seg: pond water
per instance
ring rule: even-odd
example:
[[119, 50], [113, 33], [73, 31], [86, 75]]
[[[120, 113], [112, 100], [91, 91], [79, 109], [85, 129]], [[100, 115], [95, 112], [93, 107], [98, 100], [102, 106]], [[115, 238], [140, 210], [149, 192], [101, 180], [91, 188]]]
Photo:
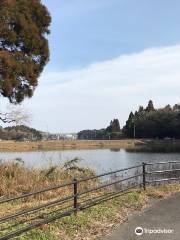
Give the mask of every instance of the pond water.
[[115, 170], [128, 167], [144, 162], [149, 162], [172, 161], [180, 161], [180, 153], [152, 153], [132, 152], [128, 152], [123, 149], [119, 150], [103, 149], [97, 149], [93, 150], [67, 150], [53, 151], [31, 152], [1, 152], [0, 157], [1, 161], [15, 160], [17, 158], [21, 158], [24, 162], [26, 167], [33, 168], [45, 168], [51, 166], [62, 166], [68, 160], [70, 160], [76, 157], [80, 158], [82, 160], [78, 164], [78, 166], [91, 168], [93, 170], [98, 174], [108, 171]]

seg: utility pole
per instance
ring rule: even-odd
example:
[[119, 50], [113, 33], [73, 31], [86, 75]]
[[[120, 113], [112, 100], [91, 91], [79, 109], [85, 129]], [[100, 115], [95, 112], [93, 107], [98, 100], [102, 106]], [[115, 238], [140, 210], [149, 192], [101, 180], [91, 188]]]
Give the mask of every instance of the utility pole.
[[134, 123], [134, 140], [136, 137], [136, 129], [135, 120]]

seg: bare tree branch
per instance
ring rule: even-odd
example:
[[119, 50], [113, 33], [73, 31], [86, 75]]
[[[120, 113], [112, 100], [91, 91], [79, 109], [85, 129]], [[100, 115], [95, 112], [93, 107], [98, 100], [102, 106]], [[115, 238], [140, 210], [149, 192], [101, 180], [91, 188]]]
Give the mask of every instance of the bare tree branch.
[[5, 113], [0, 113], [0, 121], [1, 121], [6, 124], [24, 125], [28, 125], [31, 121], [31, 115], [27, 110], [20, 106], [9, 105], [7, 108], [7, 112]]
[[9, 114], [5, 113], [5, 114], [0, 113], [0, 121], [2, 121], [4, 123], [10, 123], [15, 122], [15, 120], [8, 117], [6, 116]]

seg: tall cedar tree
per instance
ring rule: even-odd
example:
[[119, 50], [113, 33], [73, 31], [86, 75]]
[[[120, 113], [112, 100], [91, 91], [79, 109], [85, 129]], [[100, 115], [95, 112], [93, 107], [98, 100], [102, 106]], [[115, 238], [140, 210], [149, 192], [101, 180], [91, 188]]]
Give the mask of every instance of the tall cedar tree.
[[106, 129], [107, 132], [120, 132], [120, 127], [119, 120], [117, 119], [112, 120], [110, 123], [110, 127], [109, 125]]
[[154, 111], [155, 110], [154, 105], [152, 100], [151, 99], [148, 103], [148, 105], [146, 109], [146, 111], [151, 112], [149, 111]]
[[51, 21], [50, 15], [46, 7], [41, 2], [40, 0], [0, 0], [0, 95], [8, 98], [11, 103], [21, 103], [25, 97], [31, 97], [38, 83], [38, 78], [49, 59], [49, 53], [48, 42], [45, 36], [50, 33], [48, 29]]

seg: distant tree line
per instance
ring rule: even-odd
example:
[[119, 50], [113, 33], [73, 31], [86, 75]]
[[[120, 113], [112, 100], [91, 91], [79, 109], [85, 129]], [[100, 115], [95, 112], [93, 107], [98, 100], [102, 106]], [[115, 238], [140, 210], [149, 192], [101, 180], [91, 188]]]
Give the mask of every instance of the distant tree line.
[[117, 119], [115, 119], [111, 121], [109, 126], [106, 128], [104, 128], [99, 130], [93, 129], [95, 130], [84, 130], [79, 132], [78, 135], [78, 139], [95, 140], [100, 140], [117, 139], [122, 138], [122, 132], [120, 128], [119, 120]]
[[87, 139], [98, 140], [103, 139], [105, 140], [110, 139], [135, 138], [157, 138], [161, 139], [168, 138], [176, 138], [176, 139], [180, 138], [180, 104], [176, 104], [173, 106], [168, 105], [163, 108], [155, 109], [152, 99], [148, 103], [147, 107], [140, 106], [138, 110], [130, 113], [129, 117], [123, 129], [120, 128], [119, 120], [117, 119], [112, 120], [107, 128], [102, 129], [98, 130], [84, 130], [78, 133], [78, 139]]
[[143, 108], [141, 105], [138, 110], [139, 111], [135, 111], [135, 113], [131, 112], [124, 128], [123, 129], [123, 133], [126, 137], [133, 138], [133, 137], [138, 138], [161, 138], [159, 139], [166, 138], [180, 138], [180, 105], [176, 103], [173, 107], [169, 105], [168, 105], [163, 108], [156, 109], [153, 104], [152, 100], [150, 100], [147, 107]]
[[35, 140], [40, 140], [42, 139], [42, 135], [41, 132], [35, 129], [31, 128], [28, 127], [23, 125], [18, 125], [20, 126], [15, 126], [3, 128], [1, 126], [0, 131], [0, 139], [3, 140], [8, 140], [23, 141], [27, 140], [31, 141], [32, 140], [37, 141]]
[[[176, 104], [173, 106], [168, 105], [163, 108], [156, 109], [151, 99], [146, 107], [140, 106], [138, 110], [130, 113], [128, 120], [126, 122], [125, 126], [121, 129], [118, 119], [113, 119], [110, 123], [106, 128], [90, 130], [83, 130], [78, 133], [78, 139], [91, 140], [114, 140], [126, 138], [156, 138], [160, 139], [169, 138], [180, 138], [180, 104]], [[0, 139], [5, 140], [14, 140], [18, 141], [29, 140], [42, 140], [42, 132], [32, 128], [22, 125], [8, 127], [4, 128], [0, 127]]]

